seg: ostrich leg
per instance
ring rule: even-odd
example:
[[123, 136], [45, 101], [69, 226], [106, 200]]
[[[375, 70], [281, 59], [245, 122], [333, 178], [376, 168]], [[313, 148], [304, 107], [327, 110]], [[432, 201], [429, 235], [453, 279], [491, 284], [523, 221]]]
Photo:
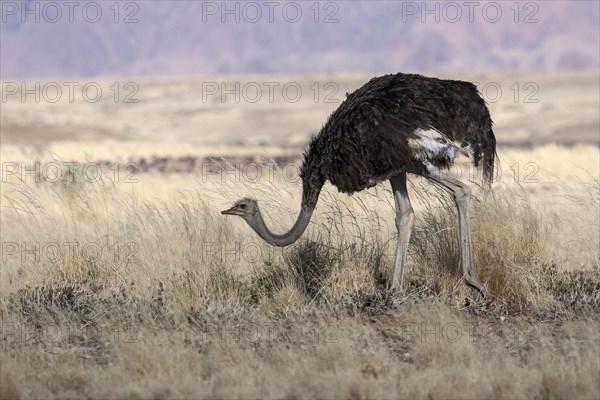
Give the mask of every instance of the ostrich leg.
[[403, 283], [404, 271], [409, 241], [414, 223], [414, 213], [408, 196], [407, 187], [407, 178], [406, 173], [402, 173], [391, 178], [390, 181], [395, 200], [396, 212], [396, 216], [395, 221], [398, 233], [397, 240], [397, 246], [394, 264], [394, 268], [390, 288], [394, 289], [398, 288], [402, 289]]
[[486, 298], [486, 292], [479, 280], [477, 272], [474, 265], [474, 256], [471, 237], [471, 228], [470, 223], [469, 210], [471, 191], [467, 185], [460, 181], [448, 176], [435, 168], [427, 178], [439, 187], [453, 195], [458, 210], [459, 224], [460, 248], [460, 260], [463, 277], [467, 285], [474, 289]]

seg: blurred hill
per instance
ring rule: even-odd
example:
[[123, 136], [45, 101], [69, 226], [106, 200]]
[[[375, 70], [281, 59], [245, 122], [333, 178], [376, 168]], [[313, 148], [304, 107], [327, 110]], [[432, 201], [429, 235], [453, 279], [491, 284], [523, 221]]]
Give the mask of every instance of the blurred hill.
[[10, 1], [1, 2], [1, 79], [64, 77], [237, 74], [242, 73], [279, 74], [351, 72], [391, 72], [458, 71], [469, 72], [595, 69], [599, 66], [599, 1], [480, 2], [271, 2], [140, 1], [136, 2], [74, 2], [74, 6], [66, 6], [70, 2]]

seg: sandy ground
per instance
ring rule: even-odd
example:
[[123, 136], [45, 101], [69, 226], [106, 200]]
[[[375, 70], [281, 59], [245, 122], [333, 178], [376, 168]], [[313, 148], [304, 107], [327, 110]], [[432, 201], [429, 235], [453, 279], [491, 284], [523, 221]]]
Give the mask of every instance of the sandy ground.
[[[17, 154], [25, 149], [30, 152], [51, 152], [64, 159], [123, 159], [138, 156], [158, 155], [163, 156], [259, 154], [263, 155], [300, 154], [310, 136], [317, 133], [329, 114], [345, 99], [345, 94], [359, 87], [369, 79], [371, 75], [322, 75], [318, 76], [237, 76], [169, 79], [108, 79], [99, 81], [55, 82], [3, 82], [3, 107], [0, 127], [3, 159], [22, 158]], [[469, 75], [448, 75], [442, 77], [475, 81], [488, 102], [495, 124], [495, 132], [500, 146], [528, 147], [552, 143], [568, 145], [579, 143], [596, 145], [600, 143], [599, 128], [599, 77], [597, 71], [570, 73], [540, 73]]]

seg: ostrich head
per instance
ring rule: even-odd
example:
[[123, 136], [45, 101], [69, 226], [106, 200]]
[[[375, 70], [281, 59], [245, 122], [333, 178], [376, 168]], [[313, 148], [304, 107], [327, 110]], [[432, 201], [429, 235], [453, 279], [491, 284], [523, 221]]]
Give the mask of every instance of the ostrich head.
[[241, 217], [252, 226], [254, 224], [250, 223], [255, 219], [257, 214], [260, 214], [256, 200], [248, 198], [244, 198], [239, 200], [230, 208], [221, 212], [221, 214], [228, 215], [236, 215]]
[[244, 198], [239, 200], [230, 208], [221, 212], [221, 214], [228, 215], [236, 215], [242, 217], [249, 226], [264, 240], [273, 245], [280, 246], [286, 246], [296, 241], [301, 236], [309, 222], [312, 213], [312, 209], [303, 209], [293, 227], [287, 233], [281, 234], [272, 233], [266, 226], [260, 211], [256, 200], [248, 198]]

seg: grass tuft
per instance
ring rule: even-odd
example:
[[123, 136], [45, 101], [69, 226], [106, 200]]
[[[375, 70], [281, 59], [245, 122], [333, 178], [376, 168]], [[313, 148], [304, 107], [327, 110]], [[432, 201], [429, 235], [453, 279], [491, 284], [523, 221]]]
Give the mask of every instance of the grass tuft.
[[[472, 202], [472, 233], [474, 252], [474, 261], [481, 280], [495, 297], [514, 309], [522, 309], [531, 306], [538, 308], [543, 306], [551, 300], [551, 294], [545, 289], [549, 261], [546, 254], [554, 239], [552, 233], [557, 227], [558, 220], [552, 212], [539, 210], [534, 206], [523, 191], [515, 192], [490, 192], [481, 197], [474, 198]], [[431, 284], [434, 293], [447, 294], [457, 289], [464, 291], [464, 285], [460, 283], [461, 273], [459, 265], [460, 255], [456, 207], [450, 197], [441, 195], [441, 202], [435, 203], [426, 197], [424, 203], [424, 208], [418, 217], [411, 241], [412, 245], [411, 254], [415, 266], [408, 280], [417, 283], [423, 279]]]

